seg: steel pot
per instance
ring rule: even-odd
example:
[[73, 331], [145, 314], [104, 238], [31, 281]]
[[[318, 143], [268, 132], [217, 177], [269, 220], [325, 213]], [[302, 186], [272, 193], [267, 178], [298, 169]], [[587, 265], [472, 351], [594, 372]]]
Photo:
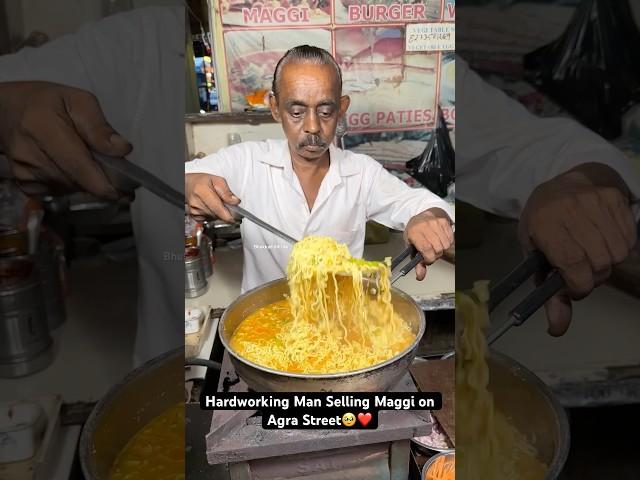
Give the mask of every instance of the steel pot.
[[86, 480], [109, 480], [112, 467], [118, 455], [134, 435], [152, 420], [174, 405], [184, 401], [184, 349], [180, 348], [153, 359], [127, 375], [120, 383], [112, 388], [96, 405], [83, 428], [79, 444], [80, 463]]
[[397, 384], [406, 373], [415, 356], [416, 350], [425, 330], [425, 318], [424, 313], [410, 296], [392, 287], [392, 301], [394, 308], [409, 324], [416, 337], [413, 343], [401, 353], [383, 363], [366, 368], [346, 373], [322, 374], [302, 374], [283, 372], [256, 364], [240, 356], [230, 345], [230, 339], [240, 322], [259, 308], [283, 299], [289, 292], [287, 281], [283, 278], [263, 285], [243, 294], [226, 309], [219, 323], [219, 336], [230, 357], [232, 363], [238, 374], [250, 388], [257, 391], [294, 392], [333, 391], [364, 392], [387, 391]]

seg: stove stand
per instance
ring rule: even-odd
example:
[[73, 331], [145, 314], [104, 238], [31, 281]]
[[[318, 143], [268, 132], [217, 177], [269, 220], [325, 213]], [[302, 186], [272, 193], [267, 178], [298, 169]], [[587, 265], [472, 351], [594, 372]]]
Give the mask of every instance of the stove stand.
[[[428, 435], [431, 431], [430, 417], [427, 411], [380, 411], [378, 417], [379, 425], [377, 430], [264, 430], [259, 412], [217, 410], [213, 413], [210, 433], [206, 437], [207, 459], [210, 464], [228, 464], [231, 480], [407, 480], [409, 468], [410, 439], [416, 436]], [[218, 391], [247, 392], [248, 386], [239, 379], [225, 351]], [[411, 376], [407, 374], [393, 391], [417, 391]]]

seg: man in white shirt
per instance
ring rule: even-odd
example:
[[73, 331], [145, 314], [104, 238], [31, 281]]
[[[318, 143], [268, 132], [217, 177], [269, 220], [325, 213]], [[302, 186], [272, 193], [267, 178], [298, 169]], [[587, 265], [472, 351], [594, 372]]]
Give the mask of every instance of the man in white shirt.
[[[349, 97], [342, 94], [341, 70], [331, 55], [321, 48], [304, 45], [290, 49], [281, 59], [275, 69], [270, 105], [273, 117], [282, 125], [287, 140], [244, 143], [223, 149], [215, 154], [185, 163], [185, 194], [192, 213], [197, 216], [213, 215], [226, 220], [233, 220], [223, 202], [238, 204], [241, 198], [244, 208], [293, 237], [300, 239], [308, 235], [326, 235], [348, 245], [352, 255], [359, 257], [363, 255], [366, 220], [372, 219], [392, 228], [404, 231], [405, 237], [425, 258], [416, 268], [416, 277], [421, 280], [426, 276], [426, 265], [435, 261], [453, 243], [452, 214], [447, 203], [426, 189], [412, 189], [388, 172], [372, 158], [341, 150], [332, 145], [338, 121], [344, 116], [349, 105]], [[244, 252], [243, 291], [284, 276], [291, 246], [250, 222], [243, 222], [241, 228]]]
[[545, 306], [550, 334], [556, 336], [566, 333], [571, 320], [571, 301], [583, 298], [610, 277], [612, 266], [624, 260], [636, 242], [638, 210], [631, 207], [640, 199], [640, 178], [630, 161], [614, 146], [572, 119], [556, 117], [543, 118], [533, 115], [521, 104], [481, 79], [461, 58], [456, 58], [456, 107], [459, 120], [456, 127], [456, 193], [458, 198], [484, 210], [506, 217], [519, 219], [520, 242], [525, 249], [539, 248], [568, 283], [566, 290], [550, 299]]
[[[184, 8], [153, 8], [113, 16], [36, 49], [25, 49], [17, 54], [0, 57], [0, 151], [10, 159], [0, 166], [0, 174], [26, 182], [65, 186], [110, 197], [118, 194], [90, 155], [92, 151], [129, 158], [179, 189], [183, 187], [182, 138], [184, 103], [182, 92], [184, 77]], [[570, 319], [570, 299], [585, 295], [606, 277], [612, 266], [627, 254], [635, 239], [630, 201], [640, 198], [640, 182], [628, 161], [612, 145], [573, 121], [562, 119], [538, 119], [498, 90], [483, 82], [458, 59], [456, 100], [458, 113], [456, 165], [457, 197], [486, 210], [521, 220], [524, 244], [540, 247], [554, 265], [558, 267], [569, 284], [568, 292], [552, 301], [547, 311], [553, 335], [565, 332]], [[167, 253], [179, 253], [183, 247], [182, 218], [174, 209], [144, 190], [138, 190], [132, 209], [140, 266], [140, 289], [136, 359], [138, 363], [183, 344], [183, 263], [167, 260]], [[359, 237], [349, 228], [348, 212], [356, 212], [354, 219], [369, 213], [361, 203], [348, 210], [345, 203], [337, 205], [336, 214], [343, 219], [341, 237], [358, 254]], [[329, 167], [325, 174], [337, 191], [344, 187], [342, 170], [331, 173]], [[282, 218], [278, 225], [292, 236], [304, 233], [300, 226], [288, 228], [292, 218]], [[300, 219], [314, 216], [306, 198], [298, 203]], [[582, 245], [585, 235], [572, 236], [567, 233], [587, 231], [597, 244]], [[112, 137], [114, 131], [134, 145], [130, 154], [128, 143]], [[261, 168], [286, 168], [260, 161]], [[46, 119], [64, 119], [54, 128]], [[61, 136], [66, 150], [55, 148]], [[272, 238], [264, 238], [262, 244], [274, 243]], [[242, 198], [245, 208], [252, 196]], [[343, 153], [348, 160], [357, 158], [351, 154]], [[275, 149], [273, 142], [262, 146]], [[291, 195], [302, 193], [293, 187]], [[400, 227], [399, 219], [389, 219]]]

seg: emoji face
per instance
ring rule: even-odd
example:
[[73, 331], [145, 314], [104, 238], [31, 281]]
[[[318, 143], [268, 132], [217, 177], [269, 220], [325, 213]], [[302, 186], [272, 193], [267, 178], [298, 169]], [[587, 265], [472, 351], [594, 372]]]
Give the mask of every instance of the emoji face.
[[342, 424], [348, 427], [354, 426], [356, 422], [356, 418], [355, 414], [348, 412], [349, 413], [345, 413], [342, 417]]

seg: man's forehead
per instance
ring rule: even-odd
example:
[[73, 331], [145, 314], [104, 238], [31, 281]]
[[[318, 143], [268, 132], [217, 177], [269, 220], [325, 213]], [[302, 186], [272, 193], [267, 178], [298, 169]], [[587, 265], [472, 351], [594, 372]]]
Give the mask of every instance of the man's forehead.
[[333, 66], [328, 64], [319, 64], [308, 62], [292, 62], [285, 65], [282, 70], [280, 80], [283, 86], [292, 86], [298, 83], [302, 83], [306, 80], [332, 91], [339, 85], [339, 77]]

